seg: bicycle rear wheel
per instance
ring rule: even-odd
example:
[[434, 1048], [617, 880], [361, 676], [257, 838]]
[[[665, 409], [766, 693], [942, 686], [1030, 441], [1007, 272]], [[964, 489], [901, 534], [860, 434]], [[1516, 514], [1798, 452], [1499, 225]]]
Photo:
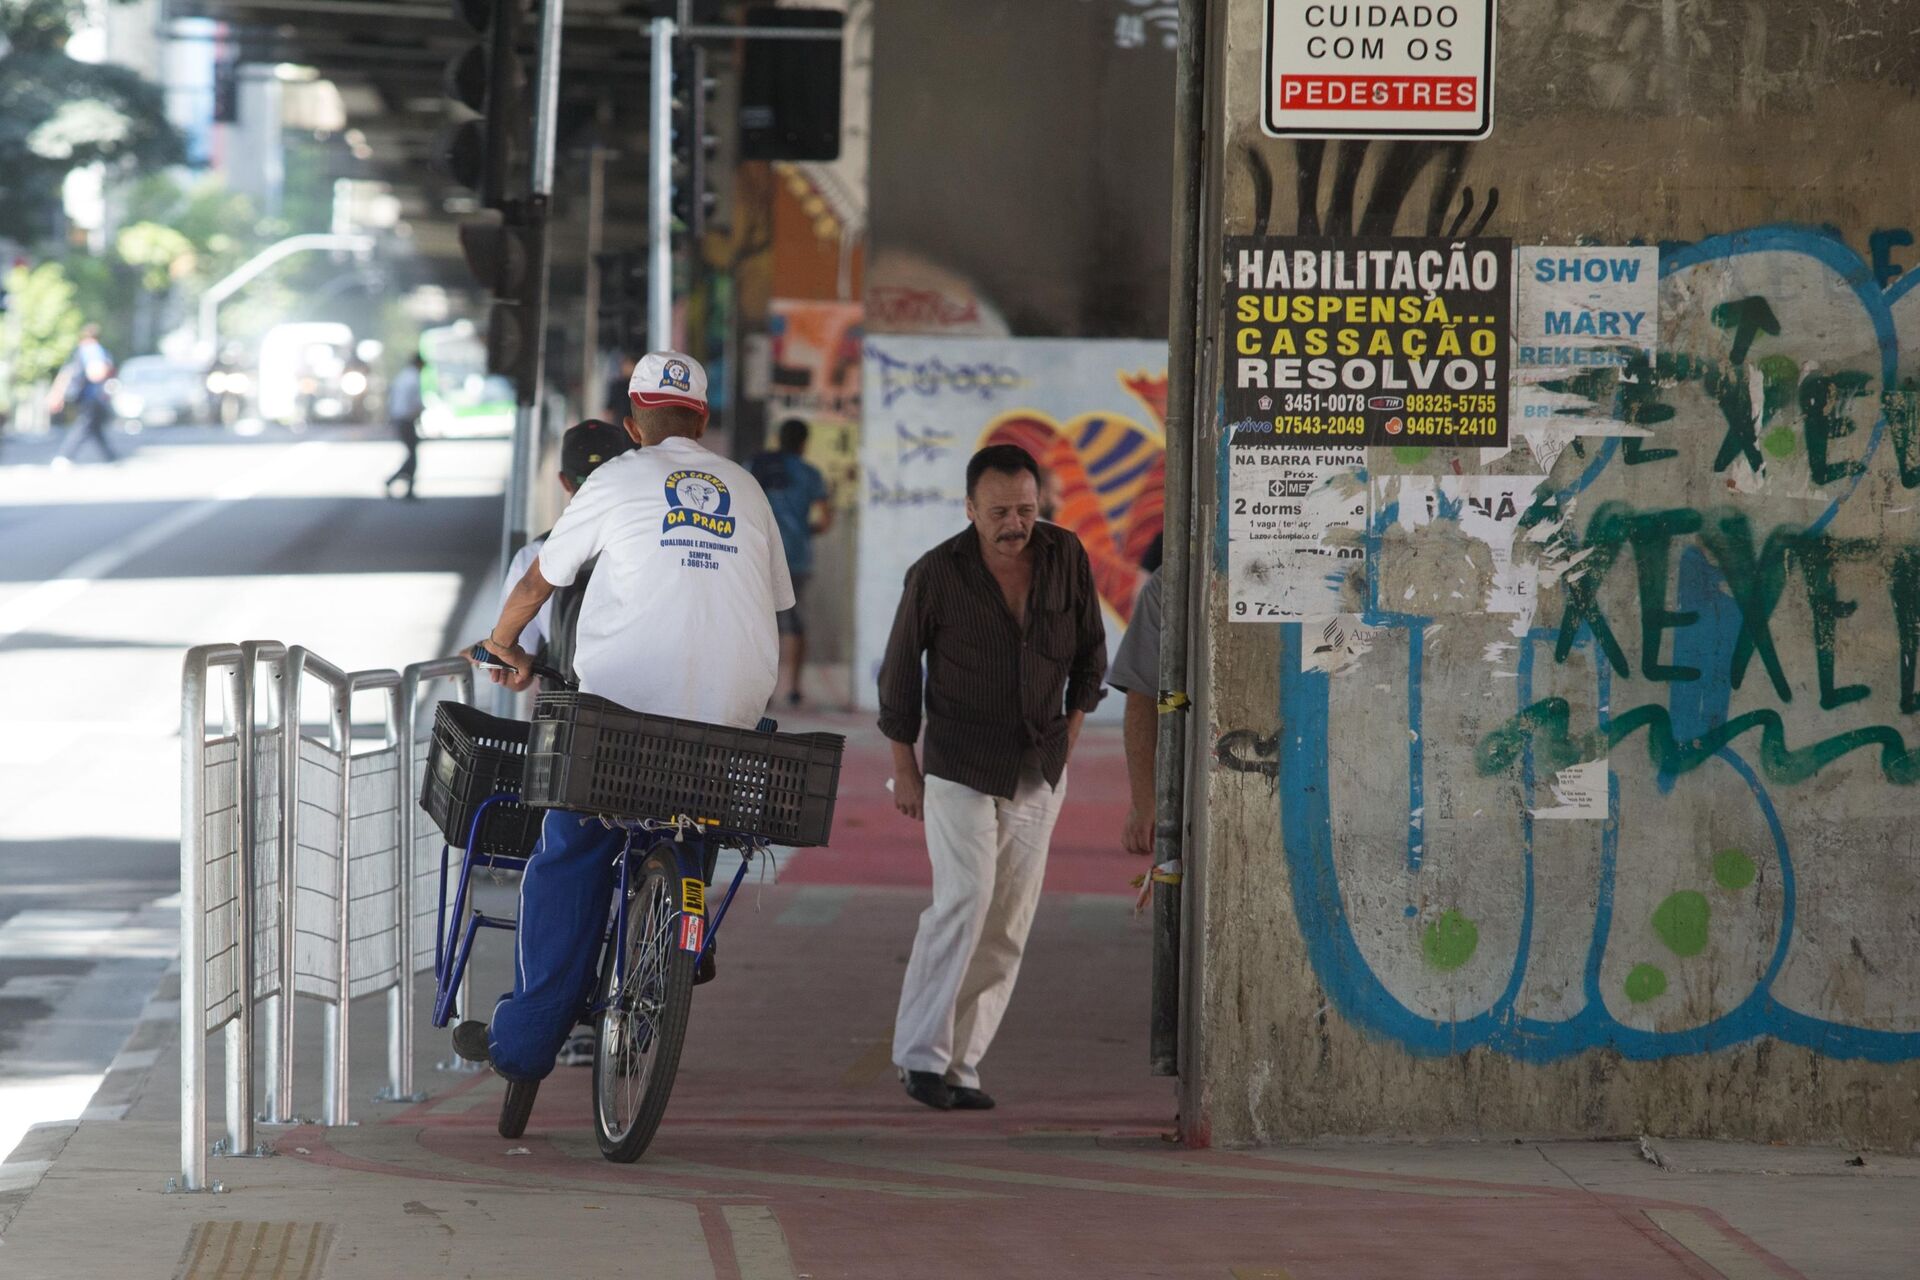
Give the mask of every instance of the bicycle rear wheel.
[[604, 1157], [621, 1164], [634, 1161], [646, 1150], [658, 1127], [670, 1097], [690, 1011], [696, 952], [682, 949], [682, 921], [699, 919], [682, 915], [680, 867], [672, 846], [660, 845], [647, 855], [626, 906], [626, 938], [619, 954], [611, 947], [600, 978], [593, 1073], [596, 1135]]

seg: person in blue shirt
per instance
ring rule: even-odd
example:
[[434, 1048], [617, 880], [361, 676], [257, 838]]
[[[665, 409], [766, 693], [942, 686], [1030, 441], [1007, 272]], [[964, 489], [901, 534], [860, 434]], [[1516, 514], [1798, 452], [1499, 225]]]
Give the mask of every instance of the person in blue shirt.
[[833, 512], [823, 475], [803, 458], [810, 432], [806, 421], [790, 417], [779, 427], [779, 449], [760, 452], [749, 461], [749, 470], [765, 492], [780, 532], [795, 595], [795, 606], [776, 615], [780, 638], [780, 678], [775, 690], [786, 688], [789, 705], [801, 704], [800, 674], [805, 658], [805, 626], [802, 614], [806, 586], [813, 569], [813, 537], [831, 528]]
[[113, 358], [99, 341], [99, 327], [88, 323], [81, 331], [75, 350], [60, 370], [48, 398], [49, 411], [58, 414], [69, 402], [76, 407], [76, 417], [51, 465], [61, 467], [69, 465], [87, 440], [91, 440], [109, 463], [119, 461], [119, 456], [108, 442], [105, 428], [112, 415], [109, 384], [114, 372]]

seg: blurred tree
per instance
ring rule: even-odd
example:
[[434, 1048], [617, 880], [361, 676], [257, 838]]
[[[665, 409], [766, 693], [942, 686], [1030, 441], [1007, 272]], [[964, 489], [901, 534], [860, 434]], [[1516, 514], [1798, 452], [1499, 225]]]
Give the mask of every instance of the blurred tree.
[[0, 368], [5, 370], [9, 404], [16, 400], [15, 390], [48, 381], [73, 351], [83, 321], [72, 282], [58, 264], [44, 263], [34, 267], [13, 267], [7, 274], [9, 309], [0, 326]]
[[65, 46], [86, 8], [86, 0], [0, 0], [0, 174], [0, 236], [31, 245], [54, 233], [64, 179], [70, 171], [98, 163], [128, 171], [154, 170], [184, 159], [182, 139], [166, 120], [161, 90], [127, 67], [79, 62], [65, 54]]
[[149, 292], [169, 291], [175, 283], [190, 276], [197, 264], [194, 244], [178, 230], [159, 223], [142, 221], [122, 227], [115, 240], [115, 249], [122, 261], [139, 270], [141, 285]]

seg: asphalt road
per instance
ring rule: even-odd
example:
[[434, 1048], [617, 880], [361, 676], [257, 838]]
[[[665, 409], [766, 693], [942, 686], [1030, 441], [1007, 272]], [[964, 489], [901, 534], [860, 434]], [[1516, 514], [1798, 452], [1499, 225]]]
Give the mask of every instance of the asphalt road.
[[452, 652], [477, 595], [493, 596], [507, 449], [503, 441], [430, 442], [423, 447], [418, 502], [385, 500], [381, 482], [400, 460], [400, 446], [365, 428], [266, 433], [243, 440], [212, 429], [178, 428], [115, 436], [123, 461], [48, 468], [53, 442], [44, 437], [0, 437], [0, 1160], [30, 1124], [79, 1116], [173, 959], [177, 942], [181, 661], [192, 644], [265, 638], [304, 644], [342, 668], [393, 667]]

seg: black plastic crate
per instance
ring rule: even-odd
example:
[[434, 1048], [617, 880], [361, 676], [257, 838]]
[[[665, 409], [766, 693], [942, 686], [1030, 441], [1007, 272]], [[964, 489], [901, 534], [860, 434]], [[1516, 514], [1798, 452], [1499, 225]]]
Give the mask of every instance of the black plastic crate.
[[[527, 722], [491, 716], [467, 704], [442, 700], [436, 707], [434, 729], [419, 801], [452, 846], [465, 847], [474, 815], [481, 804], [497, 793], [517, 794], [521, 791], [530, 727]], [[473, 852], [494, 856], [526, 857], [539, 837], [542, 812], [519, 801], [505, 801], [491, 806], [483, 820]]]
[[839, 735], [766, 733], [634, 712], [595, 695], [547, 691], [537, 696], [527, 760], [524, 796], [528, 804], [622, 817], [667, 819], [684, 815], [710, 827], [756, 835], [787, 846], [822, 846], [830, 837], [844, 738]]

